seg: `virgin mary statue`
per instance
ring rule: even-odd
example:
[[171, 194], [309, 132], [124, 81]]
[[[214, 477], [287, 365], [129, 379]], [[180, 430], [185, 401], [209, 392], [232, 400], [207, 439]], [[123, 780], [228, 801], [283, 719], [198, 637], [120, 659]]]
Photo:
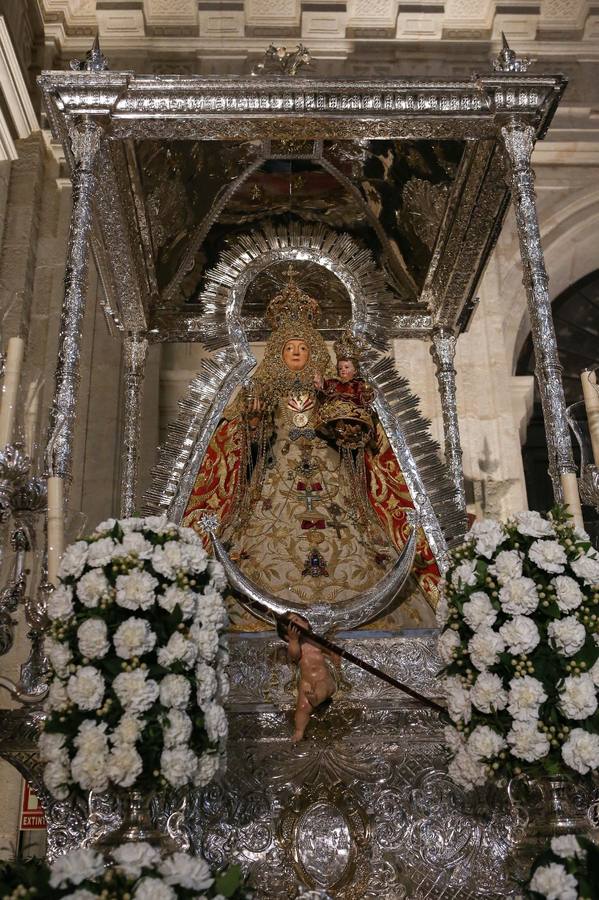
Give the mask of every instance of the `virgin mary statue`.
[[[243, 573], [259, 587], [281, 598], [304, 604], [334, 604], [351, 598], [374, 586], [394, 564], [411, 531], [406, 513], [413, 505], [399, 466], [368, 399], [373, 395], [359, 375], [358, 349], [351, 339], [336, 345], [338, 370], [345, 378], [336, 377], [325, 341], [317, 328], [319, 303], [290, 282], [269, 304], [267, 318], [272, 330], [263, 359], [252, 378], [225, 411], [209, 445], [184, 515], [184, 524], [197, 528], [204, 512], [217, 513], [220, 523], [220, 538]], [[412, 589], [387, 626], [432, 626], [439, 575], [431, 549], [420, 531], [412, 573]], [[245, 629], [262, 627], [234, 603], [231, 610], [232, 626]], [[330, 421], [334, 408], [345, 429], [345, 442]], [[354, 440], [347, 440], [347, 427]]]

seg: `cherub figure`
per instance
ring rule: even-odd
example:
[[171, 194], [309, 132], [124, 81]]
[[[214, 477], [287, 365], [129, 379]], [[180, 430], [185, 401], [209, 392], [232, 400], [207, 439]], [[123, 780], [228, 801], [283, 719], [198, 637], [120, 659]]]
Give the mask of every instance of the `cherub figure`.
[[287, 652], [289, 661], [297, 666], [297, 699], [292, 740], [294, 744], [302, 740], [312, 712], [325, 708], [337, 690], [340, 670], [340, 658], [337, 654], [324, 650], [301, 635], [297, 625], [311, 631], [309, 621], [297, 614], [290, 614], [279, 630], [280, 635], [287, 644]]

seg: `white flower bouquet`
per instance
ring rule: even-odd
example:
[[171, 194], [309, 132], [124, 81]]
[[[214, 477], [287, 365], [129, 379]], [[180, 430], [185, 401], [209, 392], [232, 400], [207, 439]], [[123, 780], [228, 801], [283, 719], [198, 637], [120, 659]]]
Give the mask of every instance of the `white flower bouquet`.
[[65, 799], [72, 792], [84, 796], [91, 790], [102, 792], [111, 787], [145, 789], [207, 784], [217, 772], [227, 732], [227, 721], [223, 706], [227, 691], [226, 611], [220, 591], [226, 586], [221, 564], [209, 559], [199, 538], [192, 529], [178, 527], [161, 517], [110, 520], [101, 524], [91, 536], [68, 547], [59, 569], [60, 585], [50, 594], [46, 611], [51, 624], [45, 648], [53, 671], [46, 706], [47, 715], [39, 743], [46, 787], [57, 799]]
[[446, 737], [453, 755], [449, 771], [454, 781], [469, 789], [494, 777], [508, 777], [522, 773], [532, 776], [566, 774], [586, 775], [599, 769], [599, 724], [598, 703], [599, 669], [599, 557], [585, 534], [575, 530], [563, 508], [558, 507], [547, 518], [535, 512], [521, 512], [504, 525], [490, 519], [474, 524], [463, 545], [454, 551], [437, 614], [441, 632], [437, 646], [445, 667], [443, 676], [448, 712], [453, 724], [446, 728]]
[[50, 866], [44, 862], [0, 863], [0, 900], [59, 900], [93, 900], [99, 896], [107, 900], [180, 900], [226, 900], [245, 900], [251, 896], [244, 885], [244, 879], [239, 866], [233, 865], [215, 876], [203, 858], [178, 852], [162, 858], [158, 851], [145, 842], [123, 844], [112, 851], [114, 865], [107, 868], [103, 856], [92, 849], [78, 849], [58, 857]]
[[550, 847], [533, 862], [531, 875], [526, 886], [525, 896], [533, 900], [599, 900], [599, 849], [594, 842], [585, 837], [566, 834], [552, 839]]

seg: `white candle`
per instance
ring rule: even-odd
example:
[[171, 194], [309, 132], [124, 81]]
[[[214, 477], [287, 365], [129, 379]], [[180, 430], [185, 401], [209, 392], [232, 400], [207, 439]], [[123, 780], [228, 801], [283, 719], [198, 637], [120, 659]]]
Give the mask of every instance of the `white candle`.
[[570, 513], [574, 519], [574, 524], [576, 528], [584, 529], [584, 525], [579, 493], [577, 477], [575, 473], [561, 473], [560, 478], [563, 493], [564, 503]]
[[595, 370], [585, 369], [581, 374], [581, 380], [588, 425], [591, 441], [594, 461], [595, 465], [599, 467], [599, 386], [597, 383], [597, 375]]
[[31, 458], [33, 458], [40, 398], [41, 387], [41, 383], [36, 380], [31, 383], [28, 390], [25, 405], [24, 425], [25, 439], [25, 452]]
[[0, 449], [11, 442], [15, 423], [16, 409], [25, 344], [24, 339], [19, 337], [11, 337], [8, 343], [2, 392], [2, 399], [0, 411]]
[[47, 478], [47, 488], [48, 492], [47, 499], [47, 560], [48, 582], [56, 586], [58, 582], [58, 568], [64, 548], [64, 480], [60, 477], [52, 476]]

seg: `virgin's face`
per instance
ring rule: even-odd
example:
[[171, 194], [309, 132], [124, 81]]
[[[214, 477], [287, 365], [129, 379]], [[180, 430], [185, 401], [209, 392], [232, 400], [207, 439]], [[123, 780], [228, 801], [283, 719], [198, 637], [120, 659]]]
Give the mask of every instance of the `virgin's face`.
[[290, 339], [284, 345], [282, 353], [282, 358], [286, 366], [292, 371], [302, 371], [308, 362], [310, 354], [309, 348], [305, 341], [298, 339]]

